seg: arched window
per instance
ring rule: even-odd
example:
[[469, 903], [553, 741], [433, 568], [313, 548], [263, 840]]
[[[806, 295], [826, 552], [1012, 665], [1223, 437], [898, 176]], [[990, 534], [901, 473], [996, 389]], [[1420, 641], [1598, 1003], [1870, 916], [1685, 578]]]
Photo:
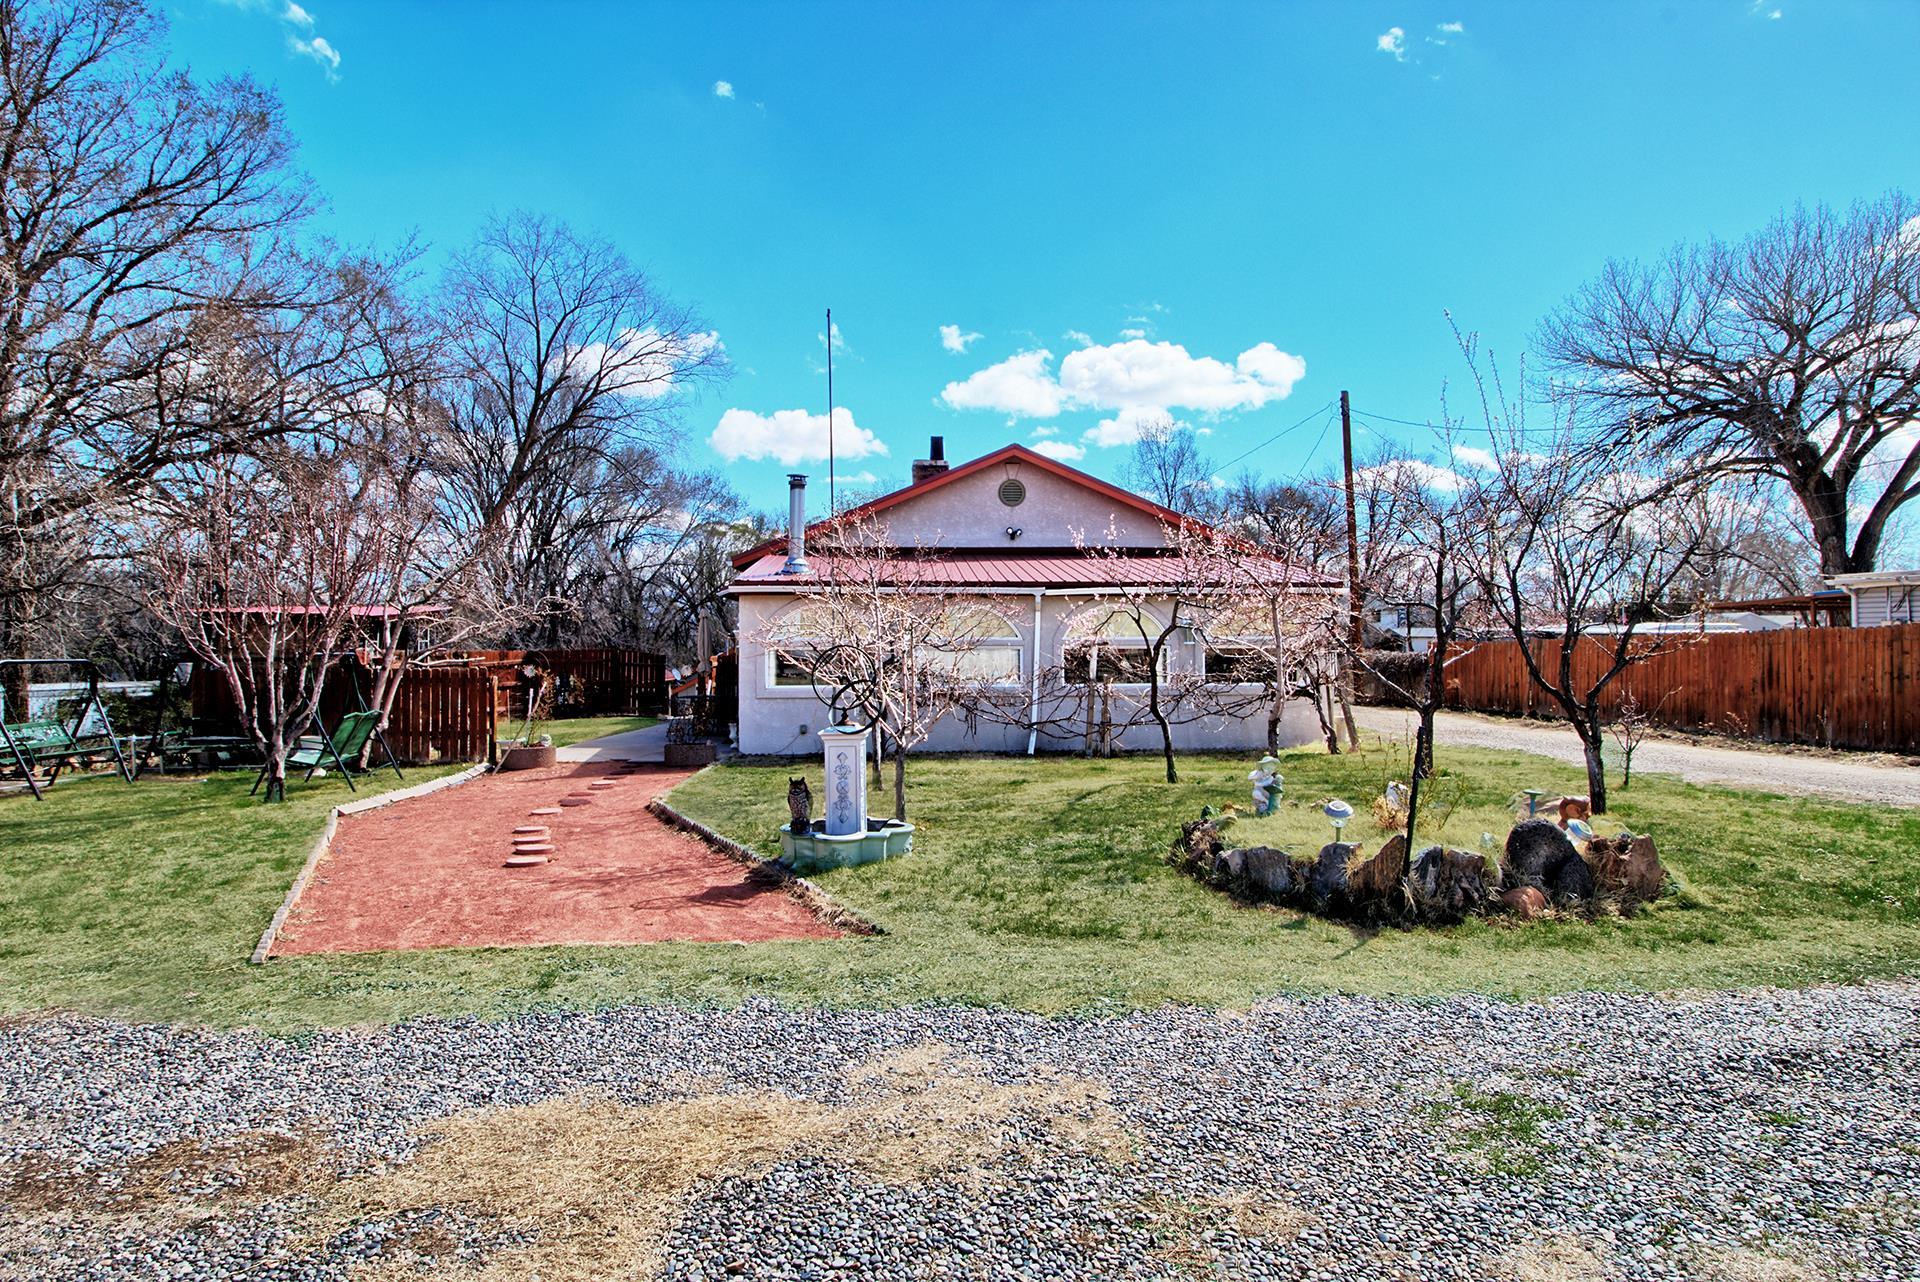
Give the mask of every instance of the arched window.
[[1021, 678], [1023, 642], [1017, 627], [998, 610], [977, 602], [961, 602], [949, 608], [935, 630], [936, 636], [921, 649], [922, 666], [930, 671], [945, 672], [959, 682], [1005, 684], [1017, 684]]
[[[1150, 642], [1159, 637], [1164, 625], [1149, 612], [1127, 604], [1103, 604], [1090, 607], [1068, 622], [1062, 656], [1065, 678], [1069, 684], [1111, 683], [1122, 684], [1146, 684], [1149, 679]], [[1159, 658], [1162, 676], [1166, 670], [1166, 649], [1162, 648]]]

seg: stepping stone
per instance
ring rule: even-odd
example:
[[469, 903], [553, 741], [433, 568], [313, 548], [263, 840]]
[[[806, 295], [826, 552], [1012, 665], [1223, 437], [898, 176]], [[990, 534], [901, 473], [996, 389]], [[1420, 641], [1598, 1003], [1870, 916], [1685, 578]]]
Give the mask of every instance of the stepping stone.
[[549, 816], [561, 813], [559, 806], [549, 806], [533, 809], [528, 812], [530, 816]]
[[561, 799], [560, 805], [564, 807], [579, 807], [591, 804], [592, 798], [588, 796], [569, 796]]
[[516, 843], [514, 849], [515, 855], [534, 855], [551, 856], [555, 850], [551, 842], [537, 841], [524, 844]]
[[547, 836], [551, 830], [546, 826], [542, 825], [523, 825], [513, 828], [514, 837], [529, 836]]
[[615, 781], [607, 780], [591, 782], [587, 785], [588, 789], [596, 791], [602, 791], [616, 787]]
[[504, 862], [504, 866], [508, 868], [524, 868], [543, 865], [548, 862], [546, 855], [542, 854], [517, 854], [507, 858]]

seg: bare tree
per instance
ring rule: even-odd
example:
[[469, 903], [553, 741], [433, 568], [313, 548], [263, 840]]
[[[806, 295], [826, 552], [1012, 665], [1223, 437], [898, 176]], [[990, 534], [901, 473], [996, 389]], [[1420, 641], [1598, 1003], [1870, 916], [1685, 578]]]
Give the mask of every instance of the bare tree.
[[[1407, 839], [1411, 851], [1421, 786], [1434, 770], [1434, 720], [1445, 699], [1444, 670], [1464, 632], [1477, 634], [1488, 617], [1476, 570], [1490, 516], [1484, 491], [1447, 466], [1415, 458], [1389, 457], [1362, 470], [1365, 484], [1380, 498], [1380, 511], [1392, 521], [1376, 530], [1381, 550], [1375, 589], [1379, 602], [1430, 622], [1434, 633], [1432, 646], [1410, 677], [1375, 660], [1371, 651], [1363, 650], [1352, 658], [1413, 708], [1418, 722], [1410, 767]], [[1438, 428], [1443, 444], [1451, 446], [1452, 428]]]
[[1653, 265], [1614, 261], [1544, 323], [1537, 343], [1578, 398], [1586, 421], [1607, 444], [1629, 448], [1635, 456], [1682, 459], [1685, 466], [1664, 469], [1678, 482], [1709, 473], [1747, 473], [1777, 478], [1800, 504], [1823, 575], [1872, 570], [1896, 512], [1920, 495], [1920, 440], [1911, 435], [1920, 407], [1920, 203], [1898, 191], [1844, 211], [1797, 206], [1740, 241], [1676, 247]]
[[[1626, 445], [1598, 451], [1581, 435], [1572, 413], [1560, 411], [1544, 431], [1529, 430], [1523, 368], [1520, 393], [1509, 398], [1495, 366], [1483, 370], [1471, 336], [1461, 338], [1492, 444], [1494, 468], [1484, 483], [1487, 524], [1479, 575], [1486, 602], [1511, 635], [1532, 681], [1558, 706], [1582, 743], [1593, 813], [1604, 813], [1607, 805], [1601, 696], [1624, 671], [1685, 639], [1646, 633], [1645, 625], [1675, 617], [1674, 589], [1712, 557], [1711, 525], [1685, 517], [1702, 502], [1706, 477], [1663, 475], [1650, 458]], [[1558, 638], [1557, 658], [1549, 666], [1532, 641], [1546, 630]], [[1584, 661], [1588, 647], [1598, 647], [1599, 664]]]
[[1140, 425], [1125, 476], [1132, 490], [1179, 514], [1204, 519], [1218, 508], [1211, 463], [1201, 454], [1195, 432], [1165, 416]]
[[1005, 695], [996, 656], [1012, 656], [1016, 682], [1018, 651], [982, 644], [1013, 626], [998, 598], [970, 594], [941, 580], [937, 549], [895, 547], [885, 526], [872, 518], [848, 515], [833, 524], [810, 556], [803, 603], [769, 620], [755, 640], [775, 655], [776, 667], [802, 674], [826, 700], [841, 700], [845, 710], [858, 714], [877, 731], [874, 760], [892, 757], [895, 819], [906, 820], [906, 757], [947, 717], [970, 715]]
[[580, 236], [553, 220], [518, 213], [489, 223], [475, 245], [457, 258], [447, 280], [443, 313], [450, 379], [447, 396], [461, 454], [462, 497], [483, 527], [513, 519], [512, 511], [531, 490], [565, 485], [570, 470], [587, 461], [614, 466], [620, 449], [660, 450], [676, 441], [678, 412], [689, 390], [725, 371], [718, 339], [689, 310], [669, 302], [640, 270], [609, 243]]
[[244, 78], [205, 84], [165, 67], [156, 51], [163, 25], [157, 10], [137, 0], [0, 1], [0, 277], [7, 285], [0, 293], [0, 653], [19, 655], [46, 608], [45, 595], [79, 564], [62, 550], [97, 539], [97, 523], [176, 465], [214, 457], [244, 444], [244, 429], [225, 423], [156, 423], [140, 391], [178, 353], [181, 331], [209, 300], [252, 306], [271, 275], [247, 270], [306, 209], [309, 189], [290, 167], [292, 147], [274, 97]]

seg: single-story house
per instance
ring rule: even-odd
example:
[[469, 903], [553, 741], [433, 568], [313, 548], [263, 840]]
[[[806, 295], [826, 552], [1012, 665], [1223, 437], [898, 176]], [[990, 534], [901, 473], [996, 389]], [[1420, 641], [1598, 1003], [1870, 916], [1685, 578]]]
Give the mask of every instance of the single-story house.
[[1920, 569], [1864, 572], [1829, 576], [1826, 582], [1848, 594], [1852, 602], [1852, 627], [1865, 627], [1920, 622]]
[[[807, 558], [835, 528], [857, 523], [883, 531], [889, 545], [913, 552], [913, 589], [993, 599], [995, 624], [969, 660], [975, 672], [989, 671], [1016, 714], [1003, 719], [946, 717], [919, 750], [1023, 753], [1079, 750], [1086, 741], [1055, 708], [1041, 708], [1043, 671], [1057, 695], [1102, 673], [1116, 701], [1144, 700], [1147, 682], [1128, 682], [1127, 649], [1140, 641], [1116, 628], [1076, 670], [1088, 615], [1126, 590], [1147, 615], [1172, 623], [1173, 597], [1148, 595], [1171, 565], [1166, 529], [1185, 519], [1167, 508], [1014, 443], [959, 466], [947, 466], [941, 437], [933, 437], [929, 458], [914, 463], [913, 484], [829, 519], [808, 523], [804, 517], [806, 476], [790, 476], [790, 531], [735, 558], [730, 594], [737, 600], [739, 673], [738, 745], [750, 754], [796, 755], [817, 753], [829, 713], [810, 675], [767, 639], [820, 588], [821, 578]], [[1250, 710], [1244, 715], [1196, 716], [1173, 727], [1176, 747], [1191, 749], [1258, 749], [1267, 741], [1268, 710]], [[1201, 682], [1229, 647], [1208, 641], [1203, 629], [1183, 626], [1168, 645], [1162, 672]], [[1341, 609], [1345, 593], [1337, 580], [1272, 559], [1289, 588]], [[1319, 737], [1313, 703], [1298, 697], [1285, 701], [1278, 730], [1281, 743], [1290, 747]], [[1119, 749], [1144, 750], [1159, 746], [1157, 727], [1133, 723], [1115, 737]]]

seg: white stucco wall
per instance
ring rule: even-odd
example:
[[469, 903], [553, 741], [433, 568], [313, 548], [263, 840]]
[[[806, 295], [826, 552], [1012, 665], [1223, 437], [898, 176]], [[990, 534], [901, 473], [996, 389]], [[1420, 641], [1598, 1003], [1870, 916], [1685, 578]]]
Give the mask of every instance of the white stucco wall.
[[[743, 592], [739, 600], [740, 697], [739, 746], [743, 752], [759, 755], [813, 755], [820, 751], [818, 732], [826, 725], [827, 709], [808, 687], [774, 687], [770, 655], [763, 641], [770, 620], [802, 598], [786, 593]], [[1244, 718], [1211, 718], [1173, 727], [1176, 746], [1183, 750], [1250, 750], [1265, 747], [1267, 714], [1261, 709]], [[983, 723], [971, 728], [950, 716], [917, 752], [1026, 752], [1029, 735], [1025, 727]], [[1092, 603], [1087, 595], [1047, 595], [1039, 600], [1039, 670], [1045, 672], [1061, 663], [1067, 621]], [[1008, 692], [1023, 708], [1035, 659], [1034, 599], [1030, 592], [997, 594], [1003, 614], [1018, 621], [1021, 685]], [[1295, 746], [1317, 740], [1319, 727], [1310, 703], [1294, 699], [1286, 705], [1280, 727], [1280, 746]], [[1170, 642], [1169, 669], [1174, 672], [1198, 672], [1205, 659], [1200, 642]], [[1150, 723], [1130, 728], [1120, 739], [1122, 749], [1147, 751], [1159, 748], [1158, 729]], [[1084, 730], [1040, 735], [1038, 751], [1079, 751], [1084, 744]], [[1116, 687], [1122, 697], [1133, 687]], [[1144, 688], [1136, 688], [1137, 696], [1144, 701]]]
[[[1010, 549], [1075, 547], [1075, 531], [1083, 532], [1086, 544], [1110, 543], [1118, 547], [1161, 547], [1165, 541], [1157, 519], [1115, 502], [1084, 486], [1023, 462], [1012, 467], [994, 466], [908, 499], [882, 513], [880, 519], [900, 546], [912, 546], [917, 542], [949, 548], [1004, 547]], [[1027, 493], [1020, 505], [1008, 507], [997, 494], [1009, 474], [1023, 483]], [[1017, 540], [1010, 540], [1005, 531], [1010, 525], [1023, 531]], [[1111, 526], [1119, 537], [1107, 538]]]

